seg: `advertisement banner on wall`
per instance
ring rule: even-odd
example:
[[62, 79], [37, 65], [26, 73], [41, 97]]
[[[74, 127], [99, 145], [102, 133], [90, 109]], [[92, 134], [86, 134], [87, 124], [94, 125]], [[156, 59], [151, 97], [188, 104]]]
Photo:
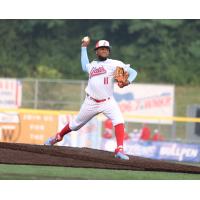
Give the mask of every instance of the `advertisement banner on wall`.
[[[130, 140], [126, 140], [124, 143], [124, 149], [126, 153], [130, 155], [137, 156], [154, 159], [161, 160], [169, 160], [183, 162], [195, 162], [199, 163], [200, 161], [200, 145], [198, 144], [192, 144], [173, 142], [163, 142], [143, 141], [139, 141], [135, 142]], [[111, 151], [116, 147], [115, 139], [102, 139], [103, 142], [101, 148], [102, 150]]]
[[133, 116], [143, 116], [145, 117], [143, 118], [131, 118], [131, 117], [127, 119], [129, 121], [151, 123], [155, 123], [172, 124], [173, 120], [158, 120], [160, 121], [156, 120], [158, 119], [144, 118], [149, 116], [153, 116], [172, 117], [174, 114], [174, 87], [175, 86], [171, 85], [137, 84], [132, 84], [127, 87], [121, 88], [119, 88], [115, 83], [114, 92], [114, 96], [119, 105], [121, 110], [124, 115]]
[[160, 148], [158, 154], [158, 159], [163, 159], [167, 160], [167, 159], [180, 161], [191, 162], [200, 162], [200, 145], [198, 144], [184, 144], [172, 142], [167, 143], [167, 142], [163, 144], [165, 145], [160, 144]]
[[0, 142], [17, 142], [20, 136], [19, 117], [18, 113], [10, 112], [6, 113], [0, 113]]
[[46, 139], [51, 136], [55, 135], [57, 132], [57, 128], [58, 124], [57, 115], [49, 114], [40, 114], [24, 113], [20, 113], [21, 128], [20, 132], [21, 132], [18, 142], [24, 143], [35, 144], [43, 144]]
[[0, 78], [0, 108], [19, 108], [21, 106], [22, 92], [22, 84], [20, 80], [14, 79]]

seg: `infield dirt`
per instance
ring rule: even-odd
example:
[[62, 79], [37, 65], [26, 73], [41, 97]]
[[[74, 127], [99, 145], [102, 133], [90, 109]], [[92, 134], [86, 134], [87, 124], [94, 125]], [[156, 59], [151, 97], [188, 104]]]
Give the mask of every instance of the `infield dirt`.
[[114, 158], [113, 152], [86, 148], [81, 148], [58, 146], [54, 146], [34, 145], [18, 143], [6, 143], [0, 142], [0, 164], [16, 164], [54, 166], [74, 167], [85, 168], [115, 169], [120, 170], [152, 171], [173, 172], [187, 173], [191, 173], [200, 174], [200, 167], [188, 165], [156, 160], [134, 156], [130, 156], [130, 160], [127, 161]]

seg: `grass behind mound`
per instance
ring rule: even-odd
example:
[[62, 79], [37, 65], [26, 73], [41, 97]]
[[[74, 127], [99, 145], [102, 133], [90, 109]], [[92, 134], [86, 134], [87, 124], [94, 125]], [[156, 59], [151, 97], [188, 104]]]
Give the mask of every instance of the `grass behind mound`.
[[200, 180], [200, 174], [173, 173], [163, 172], [136, 171], [124, 170], [114, 170], [102, 169], [80, 168], [57, 167], [51, 166], [43, 166], [21, 165], [14, 165], [0, 164], [0, 179], [3, 180]]

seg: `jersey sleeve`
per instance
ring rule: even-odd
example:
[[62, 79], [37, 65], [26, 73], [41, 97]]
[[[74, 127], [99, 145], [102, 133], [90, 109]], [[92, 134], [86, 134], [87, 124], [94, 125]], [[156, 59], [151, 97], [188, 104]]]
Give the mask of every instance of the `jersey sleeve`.
[[89, 60], [87, 52], [87, 48], [85, 47], [81, 47], [81, 62], [82, 70], [86, 72], [88, 72]]
[[116, 66], [118, 66], [124, 68], [125, 71], [127, 71], [130, 66], [130, 64], [126, 64], [121, 61], [116, 60], [115, 63], [116, 61]]
[[137, 71], [133, 69], [130, 67], [129, 67], [127, 71], [129, 74], [128, 81], [131, 83], [134, 81], [137, 75]]

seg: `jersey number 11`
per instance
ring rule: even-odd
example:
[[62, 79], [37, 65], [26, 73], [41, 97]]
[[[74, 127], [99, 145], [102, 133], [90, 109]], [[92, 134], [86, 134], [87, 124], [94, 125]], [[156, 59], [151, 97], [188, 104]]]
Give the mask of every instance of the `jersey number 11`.
[[104, 77], [104, 84], [107, 85], [108, 83], [108, 77]]

